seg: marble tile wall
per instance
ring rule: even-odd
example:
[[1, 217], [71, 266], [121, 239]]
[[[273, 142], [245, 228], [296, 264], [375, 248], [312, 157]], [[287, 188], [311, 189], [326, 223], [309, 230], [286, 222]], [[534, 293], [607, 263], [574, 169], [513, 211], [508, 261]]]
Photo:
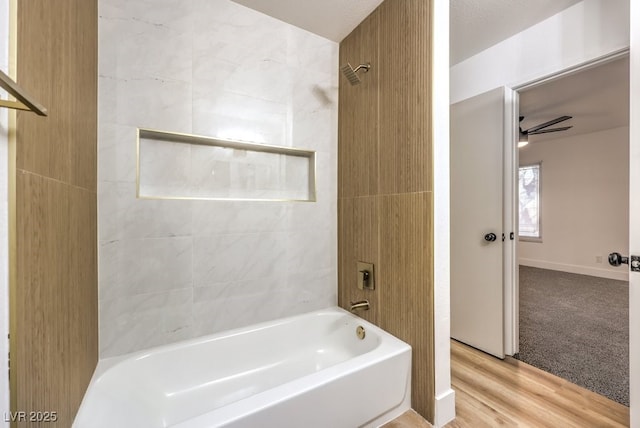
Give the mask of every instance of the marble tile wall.
[[166, 141], [151, 137], [142, 136], [139, 140], [138, 155], [139, 197], [168, 198], [229, 199], [243, 199], [266, 200], [272, 199], [289, 200], [312, 200], [316, 198], [310, 187], [315, 188], [315, 181], [311, 179], [314, 166], [314, 157], [307, 151], [304, 155], [262, 152], [252, 149], [238, 149], [226, 147], [191, 144], [182, 142]]
[[[338, 44], [226, 0], [99, 0], [99, 271], [100, 353], [102, 358], [267, 320], [336, 305], [336, 228]], [[135, 137], [137, 127], [317, 150], [317, 203], [306, 203], [140, 200], [135, 197], [136, 162]], [[180, 173], [168, 168], [167, 174]]]

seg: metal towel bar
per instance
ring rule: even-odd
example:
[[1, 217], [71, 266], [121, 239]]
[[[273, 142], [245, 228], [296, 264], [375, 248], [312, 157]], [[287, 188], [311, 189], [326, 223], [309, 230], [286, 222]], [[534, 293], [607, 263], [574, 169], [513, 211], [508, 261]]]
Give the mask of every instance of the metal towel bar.
[[16, 101], [6, 100], [0, 100], [0, 107], [5, 107], [15, 109], [31, 111], [41, 116], [47, 116], [47, 109], [32, 98], [15, 82], [7, 75], [0, 70], [0, 86], [4, 89], [11, 95], [16, 98]]

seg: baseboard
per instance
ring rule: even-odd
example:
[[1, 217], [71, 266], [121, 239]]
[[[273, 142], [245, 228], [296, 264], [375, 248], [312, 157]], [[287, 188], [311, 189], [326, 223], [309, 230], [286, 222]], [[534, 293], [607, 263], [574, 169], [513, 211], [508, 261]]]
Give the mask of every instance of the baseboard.
[[532, 259], [520, 258], [519, 261], [520, 265], [545, 269], [592, 276], [617, 280], [628, 281], [629, 279], [629, 273], [626, 266], [620, 267], [620, 271], [613, 271], [585, 266], [557, 263]]
[[450, 389], [446, 392], [437, 396], [436, 395], [435, 406], [434, 428], [439, 428], [443, 427], [448, 423], [455, 419], [455, 390]]

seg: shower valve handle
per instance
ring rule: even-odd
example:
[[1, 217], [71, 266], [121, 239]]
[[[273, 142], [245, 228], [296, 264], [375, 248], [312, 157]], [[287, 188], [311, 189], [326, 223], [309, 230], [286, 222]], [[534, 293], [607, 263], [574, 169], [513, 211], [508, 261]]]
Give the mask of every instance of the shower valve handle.
[[362, 281], [365, 283], [367, 283], [370, 277], [370, 272], [367, 270], [362, 270], [358, 271], [362, 274]]

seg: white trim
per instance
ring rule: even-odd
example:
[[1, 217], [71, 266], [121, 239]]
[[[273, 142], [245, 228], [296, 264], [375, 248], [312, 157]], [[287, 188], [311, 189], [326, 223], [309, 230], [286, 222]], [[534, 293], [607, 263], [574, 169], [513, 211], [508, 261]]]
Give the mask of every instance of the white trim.
[[629, 56], [630, 52], [629, 46], [605, 54], [598, 57], [586, 60], [576, 65], [554, 73], [550, 73], [536, 79], [512, 86], [512, 89], [518, 92], [531, 89], [546, 83], [584, 71]]
[[526, 89], [531, 89], [536, 87], [573, 74], [603, 65], [621, 58], [626, 58], [629, 54], [629, 47], [624, 47], [624, 48], [612, 51], [598, 57], [565, 69], [558, 73], [552, 73], [534, 80], [513, 87], [513, 91], [522, 91]]
[[517, 237], [519, 242], [539, 243], [544, 243], [541, 237], [520, 236], [519, 236]]
[[435, 419], [441, 426], [455, 418], [455, 394], [451, 389], [450, 338], [450, 240], [449, 155], [449, 108], [450, 103], [449, 90], [449, 0], [433, 0], [433, 34], [432, 45], [433, 49], [432, 70], [432, 103], [431, 114], [433, 150], [433, 173], [433, 217], [434, 239], [433, 273], [434, 289], [434, 382], [436, 399], [435, 404]]
[[455, 418], [455, 390], [450, 389], [442, 394], [436, 396], [435, 401], [435, 406], [434, 427], [437, 428], [443, 427]]
[[[630, 7], [630, 101], [630, 189], [629, 204], [630, 208], [629, 219], [637, 220], [640, 216], [640, 185], [640, 70], [640, 3], [636, 0], [630, 0]], [[640, 427], [640, 273], [631, 273], [630, 278], [629, 308], [630, 366], [630, 426], [636, 428]], [[630, 221], [629, 230], [629, 254], [640, 255], [640, 226], [637, 221]]]
[[519, 258], [519, 265], [551, 270], [552, 270], [598, 277], [624, 281], [629, 281], [629, 273], [627, 269], [622, 269], [619, 271], [614, 271], [586, 266], [567, 264], [550, 262], [542, 260], [529, 259], [525, 258]]
[[[518, 289], [517, 264], [516, 249], [519, 217], [518, 212], [518, 150], [517, 145], [519, 134], [518, 126], [519, 104], [519, 94], [508, 87], [504, 87], [504, 134], [503, 139], [504, 143], [503, 154], [503, 227], [502, 231], [504, 235], [503, 248], [503, 286], [504, 290], [503, 309], [504, 317], [503, 332], [504, 354], [513, 355], [519, 351], [519, 320]], [[513, 232], [514, 240], [509, 236]]]
[[560, 78], [603, 65], [610, 62], [629, 56], [630, 49], [629, 46], [613, 51], [592, 59], [567, 68], [558, 73], [553, 73], [513, 87], [514, 91], [519, 91], [531, 89], [553, 81]]

